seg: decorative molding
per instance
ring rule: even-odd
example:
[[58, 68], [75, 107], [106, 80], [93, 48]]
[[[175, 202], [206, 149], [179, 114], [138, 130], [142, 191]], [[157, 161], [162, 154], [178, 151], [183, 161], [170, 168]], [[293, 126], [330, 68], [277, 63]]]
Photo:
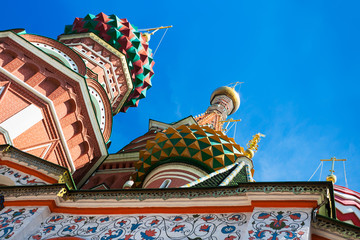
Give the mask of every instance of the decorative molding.
[[175, 198], [189, 199], [209, 197], [213, 197], [215, 198], [227, 196], [236, 196], [251, 192], [258, 192], [267, 194], [270, 193], [282, 193], [284, 192], [296, 194], [304, 194], [308, 193], [313, 194], [320, 194], [326, 197], [328, 188], [327, 184], [322, 184], [292, 183], [243, 183], [245, 184], [240, 184], [236, 187], [201, 188], [195, 189], [197, 188], [191, 189], [187, 188], [181, 189], [172, 189], [150, 190], [152, 189], [130, 190], [104, 191], [70, 191], [66, 197], [70, 200], [76, 201], [83, 199], [115, 199], [118, 201], [124, 199], [140, 200], [141, 201], [149, 199], [163, 199], [163, 200]]
[[11, 138], [7, 130], [3, 128], [0, 126], [0, 133], [2, 133], [5, 139], [7, 144], [12, 145], [13, 145]]
[[76, 64], [68, 55], [60, 50], [46, 44], [38, 42], [31, 42], [35, 45], [46, 52], [46, 50], [52, 52], [53, 56], [56, 57], [59, 55], [63, 58], [59, 59], [61, 61], [65, 60], [66, 61], [65, 65], [76, 72], [79, 72], [78, 66]]
[[345, 239], [352, 240], [360, 239], [360, 228], [337, 220], [332, 219], [319, 215], [318, 215], [316, 219], [316, 222], [312, 222], [311, 226], [316, 229], [323, 231], [331, 232], [331, 233], [342, 237]]
[[132, 152], [128, 153], [121, 153], [109, 154], [108, 158], [104, 161], [104, 163], [119, 162], [137, 161], [139, 160], [139, 152]]
[[11, 147], [7, 149], [8, 145], [0, 145], [0, 156], [2, 157], [6, 157], [11, 159], [11, 161], [15, 161], [24, 165], [25, 162], [27, 166], [35, 167], [37, 169], [42, 170], [49, 174], [58, 175], [56, 176], [64, 174], [64, 172], [68, 171], [66, 168], [42, 159], [36, 157], [30, 154], [23, 152], [22, 151], [15, 148], [16, 147]]
[[75, 189], [75, 186], [71, 177], [69, 170], [64, 167], [58, 165], [45, 160], [39, 158], [27, 153], [23, 152], [20, 150], [8, 145], [0, 145], [0, 157], [5, 160], [9, 159], [11, 161], [19, 164], [24, 166], [28, 166], [34, 169], [36, 169], [49, 175], [50, 176], [54, 176], [60, 183], [64, 183], [68, 184], [69, 188]]
[[[89, 38], [101, 45], [103, 47], [110, 52], [115, 55], [120, 59], [122, 68], [126, 81], [127, 87], [128, 85], [128, 89], [124, 94], [124, 96], [118, 106], [119, 106], [114, 114], [117, 114], [120, 110], [129, 96], [133, 88], [133, 84], [132, 80], [125, 55], [100, 38], [93, 33], [89, 32], [91, 33], [72, 34], [68, 35], [60, 35], [59, 37], [59, 41], [69, 40], [83, 38]], [[74, 50], [80, 51], [74, 47]], [[120, 90], [119, 88], [119, 93], [121, 93]], [[71, 44], [66, 44], [69, 45]]]
[[[214, 198], [243, 195], [247, 193], [263, 193], [267, 194], [272, 193], [283, 193], [285, 192], [295, 194], [319, 194], [326, 198], [329, 187], [327, 183], [316, 183], [318, 184], [304, 182], [292, 183], [268, 183], [270, 182], [260, 183], [257, 182], [253, 183], [244, 183], [240, 184], [236, 187], [199, 188], [158, 189], [141, 189], [103, 191], [69, 190], [64, 196], [65, 199], [75, 201], [86, 199], [111, 199], [119, 201], [122, 200], [137, 200], [142, 201], [150, 199], [161, 199], [165, 200], [174, 198], [179, 199], [190, 199], [210, 197]], [[10, 197], [15, 197], [57, 193], [66, 186], [63, 184], [52, 184], [54, 185], [38, 186], [34, 187], [30, 186], [16, 187], [0, 187], [0, 194]]]
[[194, 116], [189, 116], [185, 118], [173, 123], [168, 124], [163, 122], [158, 121], [150, 119], [149, 122], [149, 128], [147, 129], [151, 130], [152, 128], [165, 130], [166, 129], [170, 127], [176, 128], [182, 125], [189, 125], [197, 124], [196, 120], [192, 117]]
[[[88, 46], [82, 43], [67, 43], [68, 46], [73, 47], [73, 50], [83, 57], [84, 60], [91, 62], [102, 69], [104, 73], [106, 82], [109, 89], [108, 93], [109, 92], [111, 97], [110, 101], [112, 102], [116, 101], [114, 99], [114, 94], [112, 90], [111, 92], [111, 86], [110, 79], [108, 75], [107, 70], [108, 70], [105, 65], [99, 64], [101, 63], [95, 59], [97, 58], [92, 58], [90, 57], [94, 55], [98, 57], [109, 64], [112, 72], [115, 79], [111, 80], [115, 80], [118, 76], [115, 72], [113, 64], [108, 60], [96, 52]], [[120, 88], [117, 84], [117, 87], [120, 94]], [[82, 49], [77, 48], [77, 46], [82, 46]], [[86, 54], [87, 52], [91, 52], [91, 55]], [[117, 81], [114, 82], [117, 83]]]
[[85, 75], [86, 71], [86, 67], [85, 64], [80, 56], [74, 51], [71, 48], [60, 42], [51, 38], [46, 37], [32, 34], [21, 34], [20, 36], [34, 45], [37, 43], [43, 44], [50, 48], [52, 47], [57, 50], [50, 49], [56, 51], [60, 51], [68, 57], [70, 58], [69, 60], [69, 64], [73, 66], [71, 63], [75, 64], [78, 69], [79, 70], [75, 72], [77, 72], [81, 75]]
[[52, 195], [55, 197], [58, 193], [62, 191], [62, 189], [67, 186], [64, 184], [55, 184], [51, 185], [45, 185], [25, 186], [12, 186], [4, 187], [0, 186], [0, 195], [4, 195], [7, 199], [13, 197], [17, 198], [21, 197], [34, 196], [45, 195], [49, 196]]

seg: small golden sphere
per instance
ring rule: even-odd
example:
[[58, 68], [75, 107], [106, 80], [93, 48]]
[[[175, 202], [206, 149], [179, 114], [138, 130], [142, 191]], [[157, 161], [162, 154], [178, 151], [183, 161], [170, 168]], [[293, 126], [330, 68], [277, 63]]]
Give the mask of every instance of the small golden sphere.
[[252, 159], [254, 156], [254, 151], [250, 149], [246, 149], [248, 150], [245, 150], [244, 154], [247, 158]]
[[240, 105], [240, 98], [239, 94], [235, 91], [235, 89], [225, 86], [215, 89], [211, 96], [210, 101], [210, 102], [218, 95], [225, 95], [231, 99], [234, 107], [230, 114], [231, 114], [237, 111]]
[[145, 37], [147, 43], [148, 42], [149, 42], [151, 38], [151, 35], [148, 33], [142, 33], [142, 36]]
[[332, 174], [329, 175], [325, 178], [327, 179], [325, 180], [330, 181], [334, 183], [335, 184], [337, 179], [336, 175]]

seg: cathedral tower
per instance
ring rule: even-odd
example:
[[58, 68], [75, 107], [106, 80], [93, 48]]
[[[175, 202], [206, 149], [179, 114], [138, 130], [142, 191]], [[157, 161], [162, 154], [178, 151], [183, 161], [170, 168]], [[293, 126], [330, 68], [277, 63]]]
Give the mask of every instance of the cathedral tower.
[[112, 127], [112, 117], [121, 111], [125, 112], [130, 107], [136, 107], [140, 99], [146, 97], [146, 92], [151, 86], [151, 79], [154, 73], [152, 69], [154, 63], [147, 39], [133, 26], [125, 19], [121, 19], [114, 15], [107, 16], [103, 12], [96, 15], [89, 14], [82, 18], [76, 18], [72, 25], [66, 26], [64, 34], [59, 36], [58, 41], [45, 37], [26, 33], [23, 29], [0, 32], [0, 144], [9, 144], [23, 151], [64, 167], [70, 169], [77, 185], [81, 186], [90, 175], [108, 155], [107, 147], [109, 143]]
[[222, 131], [222, 122], [226, 120], [228, 116], [236, 112], [240, 105], [240, 99], [239, 95], [234, 88], [224, 86], [216, 89], [211, 95], [210, 100], [210, 104], [211, 104], [208, 108], [205, 113], [195, 118], [199, 125], [203, 126], [207, 126], [218, 131]]

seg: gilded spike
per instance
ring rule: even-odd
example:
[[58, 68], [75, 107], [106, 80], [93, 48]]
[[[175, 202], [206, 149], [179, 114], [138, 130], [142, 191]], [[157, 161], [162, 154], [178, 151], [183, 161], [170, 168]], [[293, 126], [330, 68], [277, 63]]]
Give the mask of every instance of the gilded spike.
[[254, 135], [252, 140], [249, 141], [247, 145], [248, 149], [245, 152], [245, 156], [246, 156], [251, 159], [252, 159], [255, 153], [258, 149], [258, 144], [260, 141], [261, 137], [265, 137], [265, 135], [260, 133], [258, 133]]

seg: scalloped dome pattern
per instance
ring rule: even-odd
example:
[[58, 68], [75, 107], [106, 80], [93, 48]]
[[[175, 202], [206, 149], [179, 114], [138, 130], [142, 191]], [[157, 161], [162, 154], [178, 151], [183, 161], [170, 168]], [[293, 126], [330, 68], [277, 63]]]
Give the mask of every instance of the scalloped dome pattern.
[[234, 139], [228, 137], [220, 131], [216, 131], [206, 126], [202, 127], [195, 124], [190, 126], [182, 125], [175, 129], [170, 127], [164, 132], [160, 132], [155, 136], [154, 140], [148, 140], [146, 144], [146, 149], [140, 151], [140, 160], [135, 164], [135, 168], [137, 171], [134, 176], [136, 187], [139, 187], [142, 183], [151, 166], [160, 161], [174, 157], [181, 157], [190, 158], [194, 160], [202, 162], [215, 171], [229, 165], [233, 164], [239, 156], [243, 156], [244, 149], [235, 143]]
[[133, 89], [121, 110], [122, 112], [126, 112], [129, 107], [137, 107], [139, 100], [146, 97], [146, 92], [151, 86], [151, 79], [154, 74], [153, 69], [154, 62], [152, 56], [152, 52], [146, 40], [138, 30], [125, 19], [121, 19], [114, 15], [107, 15], [103, 13], [100, 13], [96, 15], [89, 14], [82, 18], [75, 18], [75, 19], [72, 25], [66, 25], [64, 34], [71, 34], [92, 32], [101, 38], [126, 56], [133, 83]]

